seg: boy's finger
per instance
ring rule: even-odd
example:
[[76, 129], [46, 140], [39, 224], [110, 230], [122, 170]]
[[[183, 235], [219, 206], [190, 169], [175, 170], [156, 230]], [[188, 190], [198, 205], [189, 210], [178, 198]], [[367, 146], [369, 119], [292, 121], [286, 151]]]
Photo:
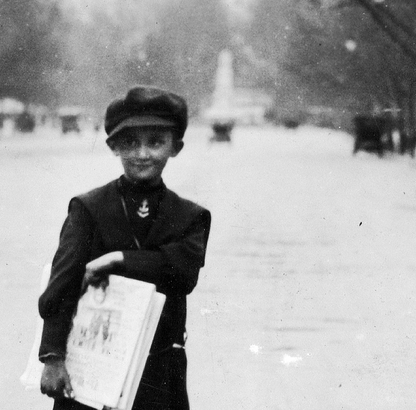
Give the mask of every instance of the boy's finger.
[[74, 399], [75, 397], [74, 392], [72, 390], [68, 392], [67, 390], [64, 390], [64, 397], [68, 399]]
[[71, 399], [73, 399], [75, 397], [74, 393], [72, 389], [72, 387], [69, 381], [67, 381], [65, 385], [64, 391], [63, 392], [65, 397]]

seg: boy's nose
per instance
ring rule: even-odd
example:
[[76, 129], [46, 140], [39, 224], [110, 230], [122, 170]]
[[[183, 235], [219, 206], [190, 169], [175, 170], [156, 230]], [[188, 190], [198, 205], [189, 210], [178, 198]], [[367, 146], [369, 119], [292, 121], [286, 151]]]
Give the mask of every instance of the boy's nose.
[[134, 151], [136, 156], [143, 159], [149, 158], [149, 152], [148, 147], [147, 147], [143, 144], [139, 144], [141, 145], [136, 146]]

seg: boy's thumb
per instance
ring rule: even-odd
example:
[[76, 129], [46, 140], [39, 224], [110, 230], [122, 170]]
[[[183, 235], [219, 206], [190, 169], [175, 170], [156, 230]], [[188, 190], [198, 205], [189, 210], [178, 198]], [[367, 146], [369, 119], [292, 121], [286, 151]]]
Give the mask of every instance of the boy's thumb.
[[67, 377], [65, 383], [64, 391], [64, 395], [65, 397], [70, 399], [74, 399], [75, 396], [70, 382], [69, 377]]
[[64, 391], [64, 397], [70, 399], [74, 399], [75, 397], [73, 390], [68, 390], [67, 387]]

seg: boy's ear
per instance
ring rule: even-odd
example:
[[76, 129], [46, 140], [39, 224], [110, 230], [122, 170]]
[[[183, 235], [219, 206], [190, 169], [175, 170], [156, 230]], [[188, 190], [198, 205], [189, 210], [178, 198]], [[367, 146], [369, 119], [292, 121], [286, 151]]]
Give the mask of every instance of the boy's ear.
[[112, 152], [115, 156], [119, 156], [120, 152], [117, 148], [118, 147], [110, 147], [110, 148]]
[[119, 155], [119, 149], [118, 151], [117, 146], [114, 142], [114, 140], [109, 140], [111, 141], [107, 141], [107, 145], [114, 155], [117, 156]]
[[183, 148], [184, 146], [184, 142], [181, 140], [174, 140], [173, 147], [173, 151], [171, 157], [176, 157], [180, 152]]

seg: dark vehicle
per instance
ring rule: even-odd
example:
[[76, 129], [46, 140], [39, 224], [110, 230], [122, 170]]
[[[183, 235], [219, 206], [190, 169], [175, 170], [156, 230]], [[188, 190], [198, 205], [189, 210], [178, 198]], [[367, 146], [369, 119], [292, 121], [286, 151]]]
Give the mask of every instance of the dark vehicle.
[[61, 107], [57, 112], [61, 125], [62, 134], [66, 134], [71, 132], [76, 133], [80, 133], [81, 130], [80, 123], [84, 117], [85, 113], [81, 107], [73, 106], [69, 106], [65, 107]]
[[234, 127], [234, 121], [230, 121], [226, 122], [215, 122], [212, 124], [212, 128], [214, 133], [212, 137], [210, 139], [211, 142], [231, 142], [231, 132]]
[[16, 127], [20, 132], [25, 133], [33, 132], [35, 128], [36, 124], [35, 118], [34, 115], [29, 112], [25, 110], [20, 114], [16, 117], [15, 123]]
[[284, 118], [283, 120], [283, 124], [285, 128], [290, 129], [294, 129], [298, 128], [301, 123], [302, 122], [298, 119], [292, 118]]
[[63, 115], [60, 117], [61, 121], [61, 128], [63, 133], [65, 134], [70, 132], [74, 132], [78, 133], [80, 132], [79, 121], [79, 116], [77, 115]]
[[377, 154], [378, 156], [382, 157], [386, 151], [393, 151], [393, 143], [391, 131], [392, 128], [390, 120], [381, 116], [359, 115], [354, 118], [355, 132], [355, 140], [353, 154], [355, 154], [360, 150]]

